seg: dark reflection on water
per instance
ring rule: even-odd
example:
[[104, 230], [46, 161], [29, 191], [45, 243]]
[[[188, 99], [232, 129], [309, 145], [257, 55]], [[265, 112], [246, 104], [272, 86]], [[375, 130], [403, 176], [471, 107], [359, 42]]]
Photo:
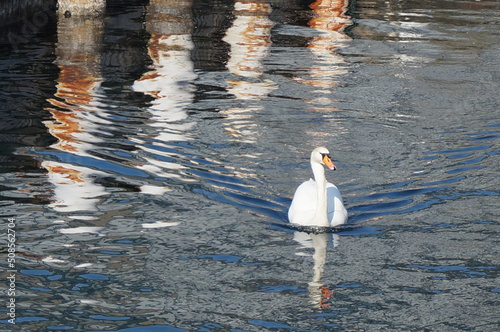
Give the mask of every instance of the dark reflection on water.
[[[154, 1], [144, 2], [109, 1], [104, 20], [57, 19], [53, 13], [40, 20], [27, 19], [2, 30], [1, 52], [0, 212], [5, 221], [14, 216], [16, 235], [16, 326], [2, 318], [1, 325], [8, 330], [149, 331], [376, 330], [495, 330], [497, 319], [499, 257], [494, 240], [498, 233], [498, 97], [499, 60], [498, 3], [491, 1], [388, 1], [236, 1]], [[349, 224], [327, 233], [293, 228], [286, 221], [286, 211], [295, 187], [310, 176], [308, 156], [312, 147], [329, 146], [339, 171], [326, 175], [340, 187], [350, 214]]]

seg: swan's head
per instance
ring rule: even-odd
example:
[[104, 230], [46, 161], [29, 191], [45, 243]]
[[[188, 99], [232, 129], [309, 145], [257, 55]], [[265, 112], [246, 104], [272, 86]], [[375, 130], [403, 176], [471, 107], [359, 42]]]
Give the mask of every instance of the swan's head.
[[330, 170], [336, 170], [336, 166], [333, 163], [328, 150], [324, 147], [319, 147], [315, 149], [314, 149], [312, 153], [311, 154], [311, 163], [316, 163], [327, 166]]

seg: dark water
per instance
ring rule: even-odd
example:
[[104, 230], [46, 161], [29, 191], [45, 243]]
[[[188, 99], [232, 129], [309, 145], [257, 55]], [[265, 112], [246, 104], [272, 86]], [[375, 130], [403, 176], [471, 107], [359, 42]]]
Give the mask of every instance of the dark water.
[[[379, 331], [496, 331], [500, 329], [498, 143], [500, 128], [500, 4], [494, 1], [274, 1], [157, 1], [143, 2], [110, 1], [105, 19], [91, 21], [59, 20], [47, 13], [1, 29], [0, 72], [0, 173], [0, 212], [2, 216], [2, 292], [6, 294], [0, 324], [1, 331]], [[349, 225], [334, 234], [306, 234], [287, 227], [286, 211], [295, 187], [310, 176], [308, 155], [318, 145], [328, 146], [339, 170], [326, 176], [342, 190], [350, 216]], [[8, 257], [15, 230], [15, 263], [9, 266]], [[15, 326], [10, 323], [8, 302], [15, 299]], [[15, 296], [9, 294], [11, 275], [15, 275]]]

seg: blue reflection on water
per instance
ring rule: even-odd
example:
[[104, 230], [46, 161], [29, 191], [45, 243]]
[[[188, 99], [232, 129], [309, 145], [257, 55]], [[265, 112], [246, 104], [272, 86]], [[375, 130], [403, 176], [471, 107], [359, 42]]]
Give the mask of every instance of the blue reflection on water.
[[101, 320], [118, 321], [126, 320], [130, 319], [130, 317], [124, 316], [114, 316], [96, 315], [91, 315], [88, 317], [95, 319]]
[[49, 155], [55, 157], [58, 161], [77, 165], [91, 168], [96, 170], [105, 171], [122, 174], [128, 176], [146, 178], [151, 176], [146, 173], [135, 168], [129, 167], [122, 163], [116, 163], [108, 160], [92, 158], [93, 157], [75, 155], [70, 153], [55, 151], [36, 151], [36, 154], [43, 155]]
[[301, 288], [296, 286], [280, 285], [276, 285], [272, 286], [264, 286], [258, 289], [257, 291], [261, 292], [270, 293], [291, 292], [298, 294], [304, 294], [308, 293], [307, 289]]
[[54, 291], [52, 290], [47, 288], [37, 287], [30, 287], [31, 290], [40, 291], [40, 292], [49, 293]]
[[71, 289], [75, 291], [77, 291], [81, 290], [81, 288], [89, 287], [91, 285], [84, 283], [78, 283], [74, 285]]
[[92, 280], [110, 280], [110, 278], [108, 276], [100, 274], [94, 273], [89, 273], [85, 274], [82, 274], [79, 276], [85, 279]]
[[232, 263], [240, 261], [242, 258], [242, 257], [230, 255], [201, 255], [197, 257], [200, 258], [209, 258], [215, 261], [222, 261], [228, 263]]
[[[187, 332], [189, 331], [185, 330], [166, 325], [154, 325], [150, 326], [144, 326], [128, 328], [117, 330], [115, 331], [120, 332]], [[105, 332], [107, 331], [97, 330], [94, 330], [90, 331], [86, 331], [89, 332]]]
[[467, 147], [456, 149], [447, 150], [433, 151], [424, 152], [424, 153], [429, 154], [446, 154], [457, 153], [473, 151], [487, 150], [487, 149], [491, 148], [491, 145], [483, 145], [479, 146], [475, 146]]
[[389, 266], [385, 268], [392, 269], [413, 269], [422, 270], [427, 272], [444, 273], [450, 276], [471, 278], [482, 277], [495, 277], [498, 271], [498, 267], [494, 266], [478, 266], [444, 265], [428, 265], [410, 264], [402, 267], [393, 266]]
[[250, 324], [260, 326], [267, 329], [295, 329], [296, 327], [291, 326], [275, 322], [266, 321], [262, 320], [251, 320], [247, 322], [250, 323]]
[[47, 277], [47, 279], [51, 281], [60, 280], [62, 277], [62, 275], [58, 274], [56, 275], [55, 275]]
[[35, 270], [20, 270], [20, 273], [28, 275], [41, 276], [49, 276], [53, 274], [52, 272], [45, 270], [33, 269]]

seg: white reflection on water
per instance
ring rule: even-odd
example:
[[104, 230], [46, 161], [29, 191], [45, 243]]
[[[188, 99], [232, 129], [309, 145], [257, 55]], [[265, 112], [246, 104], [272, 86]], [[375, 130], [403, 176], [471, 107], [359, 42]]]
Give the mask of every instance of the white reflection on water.
[[[187, 141], [191, 139], [189, 132], [196, 123], [187, 121], [188, 115], [186, 107], [193, 102], [194, 94], [194, 88], [189, 84], [197, 78], [190, 56], [193, 45], [191, 37], [192, 26], [191, 11], [191, 1], [151, 1], [147, 9], [146, 22], [146, 29], [151, 35], [148, 45], [148, 53], [153, 63], [153, 70], [146, 73], [132, 85], [133, 90], [152, 96], [154, 99], [147, 111], [151, 114], [151, 118], [144, 124], [155, 129], [152, 134], [142, 134], [138, 136], [147, 137], [149, 141], [153, 140], [158, 147], [163, 147], [163, 143], [172, 142]], [[158, 155], [169, 157], [175, 157], [173, 153], [145, 146], [147, 142], [135, 136], [131, 139], [139, 150], [146, 152], [144, 158], [145, 164], [135, 166], [159, 177], [174, 178], [188, 180], [177, 173], [173, 174], [170, 170], [181, 170], [185, 167], [176, 162], [161, 160], [149, 156]], [[142, 188], [144, 193], [160, 195], [166, 192], [168, 188], [149, 185]]]
[[337, 101], [330, 96], [339, 83], [341, 76], [348, 74], [348, 65], [342, 55], [338, 54], [337, 50], [346, 45], [350, 38], [343, 31], [352, 24], [351, 18], [346, 13], [349, 0], [318, 0], [309, 5], [314, 15], [308, 22], [309, 26], [319, 33], [309, 41], [308, 48], [314, 56], [313, 61], [295, 76], [293, 80], [314, 88], [306, 101], [308, 110], [322, 114], [324, 123], [328, 123], [326, 131], [315, 130], [307, 132], [307, 136], [312, 140], [311, 145], [315, 146], [324, 145], [323, 141], [331, 136], [347, 133], [348, 129], [332, 114], [340, 110], [334, 105]]
[[172, 2], [158, 1], [151, 1], [146, 16], [146, 29], [151, 35], [148, 45], [148, 53], [153, 63], [153, 70], [146, 73], [132, 85], [133, 90], [147, 94], [154, 98], [148, 110], [152, 115], [148, 125], [159, 128], [159, 132], [155, 137], [161, 141], [182, 141], [188, 139], [185, 132], [192, 128], [194, 124], [181, 122], [189, 117], [185, 107], [193, 102], [193, 88], [188, 84], [197, 78], [190, 56], [193, 45], [191, 38], [192, 24], [190, 11], [191, 1]]
[[345, 28], [352, 24], [350, 17], [346, 14], [347, 6], [349, 1], [345, 0], [317, 0], [309, 6], [313, 10], [314, 16], [308, 23], [310, 27], [316, 29], [320, 34], [313, 38], [309, 43], [308, 47], [313, 53], [318, 61], [308, 69], [308, 77], [300, 77], [296, 79], [300, 82], [318, 88], [318, 91], [328, 92], [332, 88], [338, 85], [338, 77], [348, 73], [344, 57], [336, 53], [336, 50], [344, 46], [346, 41], [351, 40], [344, 32]]
[[176, 226], [180, 224], [180, 222], [163, 222], [157, 221], [153, 223], [144, 223], [143, 222], [142, 227], [148, 229], [156, 228], [160, 228], [171, 227]]
[[[274, 25], [268, 16], [271, 12], [270, 4], [259, 2], [241, 2], [237, 1], [234, 6], [234, 12], [235, 18], [232, 25], [227, 31], [223, 40], [229, 44], [231, 48], [227, 67], [230, 73], [238, 78], [227, 80], [228, 90], [240, 100], [259, 100], [267, 96], [272, 91], [278, 87], [272, 80], [262, 77], [264, 71], [263, 62], [268, 55], [271, 44], [271, 30]], [[233, 140], [248, 143], [255, 143], [257, 139], [257, 124], [253, 119], [256, 113], [261, 110], [261, 106], [252, 105], [248, 107], [230, 107], [219, 112], [224, 115], [226, 124], [225, 128], [226, 132]]]
[[92, 227], [80, 226], [82, 227], [78, 227], [62, 229], [59, 231], [63, 234], [74, 234], [91, 233], [100, 234], [106, 228], [102, 227]]
[[[227, 65], [227, 67], [231, 73], [243, 77], [260, 78], [263, 73], [263, 65], [262, 61], [267, 57], [271, 43], [271, 30], [274, 24], [268, 17], [271, 12], [271, 8], [269, 4], [260, 2], [242, 2], [236, 1], [234, 8], [234, 12], [235, 18], [231, 26], [227, 31], [223, 40], [231, 46], [230, 55]], [[229, 81], [235, 85], [230, 91], [234, 90], [236, 96], [240, 95], [238, 87], [239, 81]], [[245, 97], [251, 97], [253, 93], [245, 93], [243, 89], [240, 96]], [[264, 92], [271, 87], [261, 86]], [[258, 93], [258, 87], [254, 90]]]
[[105, 173], [96, 171], [86, 167], [81, 167], [66, 163], [45, 161], [40, 165], [48, 171], [48, 179], [54, 185], [53, 202], [48, 206], [59, 212], [86, 211], [96, 211], [100, 196], [108, 194], [104, 187], [93, 182], [94, 175]]
[[[61, 18], [58, 22], [58, 40], [56, 52], [57, 58], [56, 63], [61, 71], [57, 80], [57, 90], [53, 98], [47, 100], [53, 107], [46, 108], [52, 115], [53, 119], [45, 122], [50, 133], [59, 140], [50, 148], [74, 155], [76, 159], [83, 156], [100, 159], [88, 153], [104, 140], [95, 135], [99, 130], [99, 125], [110, 123], [94, 115], [103, 112], [96, 106], [100, 104], [96, 100], [102, 82], [99, 50], [103, 32], [103, 21], [98, 19], [94, 20], [65, 19]], [[94, 183], [93, 178], [104, 173], [92, 169], [58, 161], [43, 161], [40, 165], [48, 171], [48, 179], [54, 186], [53, 201], [49, 206], [58, 212], [91, 211], [96, 211], [100, 197], [107, 194], [105, 188], [98, 184]]]

